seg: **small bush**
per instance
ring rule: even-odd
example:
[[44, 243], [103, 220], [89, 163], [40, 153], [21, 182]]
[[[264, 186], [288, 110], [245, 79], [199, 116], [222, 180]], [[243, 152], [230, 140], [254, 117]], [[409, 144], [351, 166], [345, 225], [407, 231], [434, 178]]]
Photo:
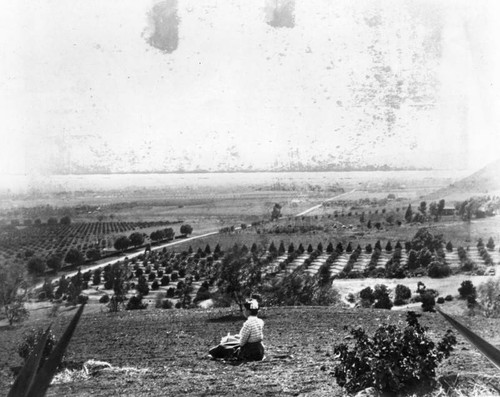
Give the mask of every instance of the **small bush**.
[[143, 303], [142, 300], [142, 296], [140, 295], [136, 295], [138, 296], [132, 296], [127, 303], [126, 308], [126, 310], [139, 310], [146, 309], [147, 307], [147, 303]]
[[154, 280], [152, 284], [151, 285], [151, 289], [154, 290], [158, 290], [160, 285], [159, 284], [157, 280]]
[[175, 306], [174, 305], [172, 301], [168, 299], [164, 299], [163, 301], [162, 299], [162, 304], [161, 308], [164, 309], [171, 309]]
[[375, 308], [382, 309], [386, 309], [390, 310], [392, 308], [393, 304], [389, 296], [389, 291], [387, 287], [388, 286], [381, 284], [383, 285], [376, 285], [375, 288], [374, 293], [374, 297], [376, 301], [373, 307]]
[[394, 325], [383, 324], [378, 328], [373, 337], [369, 337], [363, 329], [359, 328], [351, 330], [355, 345], [351, 351], [345, 343], [334, 346], [334, 353], [339, 356], [340, 363], [335, 368], [334, 375], [339, 386], [344, 387], [348, 393], [354, 393], [373, 386], [378, 391], [395, 393], [399, 394], [418, 384], [427, 384], [435, 379], [437, 366], [443, 359], [448, 357], [456, 344], [456, 338], [449, 329], [440, 342], [434, 343], [427, 335], [427, 328], [420, 325], [418, 321], [419, 315], [413, 312], [407, 312], [407, 325], [403, 330]]
[[437, 262], [433, 262], [429, 267], [428, 272], [429, 277], [434, 278], [440, 278], [447, 277], [451, 274], [451, 270], [449, 266], [448, 265]]
[[161, 279], [161, 285], [163, 286], [167, 286], [170, 282], [170, 277], [168, 275], [164, 275]]
[[470, 296], [474, 296], [475, 299], [476, 295], [476, 289], [472, 282], [470, 280], [466, 280], [461, 283], [461, 287], [458, 290], [459, 294], [462, 299], [466, 299]]
[[400, 300], [404, 301], [411, 298], [411, 292], [410, 288], [404, 285], [400, 284], [398, 284], [395, 289], [395, 303], [396, 305], [396, 300], [400, 301]]
[[446, 302], [447, 301], [451, 301], [453, 300], [453, 296], [452, 295], [448, 295], [444, 298]]
[[173, 287], [171, 287], [167, 289], [167, 297], [169, 298], [173, 298], [175, 295], [175, 291], [177, 290]]
[[107, 294], [104, 295], [100, 297], [102, 298], [99, 299], [99, 303], [103, 303], [104, 304], [109, 303], [110, 299], [109, 295]]
[[437, 301], [435, 301], [439, 304], [443, 304], [445, 303], [445, 299], [442, 297], [438, 297]]
[[361, 290], [359, 294], [362, 301], [366, 301], [367, 303], [371, 304], [374, 302], [375, 298], [373, 294], [373, 291], [371, 287], [367, 287], [362, 290]]
[[422, 301], [422, 310], [425, 312], [433, 312], [435, 311], [434, 306], [435, 308], [436, 301], [434, 295], [430, 293], [426, 292], [422, 294], [421, 293]]
[[80, 294], [79, 296], [78, 294], [77, 300], [77, 304], [83, 304], [88, 302], [89, 298], [89, 296]]

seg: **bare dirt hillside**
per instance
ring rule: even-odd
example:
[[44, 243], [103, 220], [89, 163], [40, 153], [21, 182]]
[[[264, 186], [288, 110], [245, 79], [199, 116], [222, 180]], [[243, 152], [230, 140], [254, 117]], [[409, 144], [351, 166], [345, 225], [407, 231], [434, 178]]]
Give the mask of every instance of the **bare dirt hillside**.
[[[74, 368], [80, 368], [88, 359], [107, 361], [112, 367], [105, 370], [64, 377], [49, 388], [49, 396], [71, 395], [76, 396], [114, 395], [127, 396], [189, 395], [204, 396], [258, 396], [281, 395], [333, 396], [344, 395], [332, 374], [335, 364], [333, 348], [336, 343], [348, 342], [348, 327], [364, 326], [371, 334], [379, 324], [386, 322], [404, 324], [406, 313], [382, 310], [360, 309], [339, 309], [324, 307], [283, 307], [262, 309], [262, 317], [265, 322], [265, 342], [267, 349], [265, 361], [240, 365], [210, 360], [207, 356], [208, 348], [217, 344], [223, 334], [238, 332], [243, 321], [238, 312], [232, 312], [228, 309], [200, 310], [153, 310], [115, 313], [84, 313], [70, 346], [65, 362]], [[455, 350], [439, 369], [440, 375], [453, 375], [454, 385], [463, 389], [478, 381], [491, 384], [500, 389], [500, 373], [462, 338], [458, 337], [459, 342]], [[15, 350], [16, 344], [21, 338], [24, 327], [0, 330], [0, 389], [5, 391], [12, 380], [9, 368], [21, 363]], [[500, 345], [499, 320], [479, 318], [459, 318], [495, 345]], [[430, 336], [435, 340], [440, 339], [449, 326], [439, 314], [425, 313], [420, 322], [429, 327]], [[58, 336], [69, 318], [62, 316], [55, 321], [54, 330]]]
[[465, 199], [477, 194], [497, 194], [500, 190], [500, 158], [469, 176], [445, 188], [437, 190], [437, 191], [426, 196], [427, 199], [439, 199], [444, 198], [461, 199]]

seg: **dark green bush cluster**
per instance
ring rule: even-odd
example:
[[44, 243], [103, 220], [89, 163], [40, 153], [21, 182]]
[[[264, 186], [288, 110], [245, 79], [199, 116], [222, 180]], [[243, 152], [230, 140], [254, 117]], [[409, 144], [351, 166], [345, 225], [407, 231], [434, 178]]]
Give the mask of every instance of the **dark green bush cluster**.
[[334, 375], [338, 384], [350, 393], [354, 393], [372, 387], [380, 391], [399, 393], [409, 389], [416, 384], [434, 382], [437, 366], [443, 359], [448, 357], [456, 344], [456, 339], [452, 332], [448, 330], [442, 340], [436, 344], [427, 335], [427, 328], [420, 325], [418, 321], [419, 315], [413, 312], [407, 312], [407, 325], [403, 330], [394, 325], [383, 324], [376, 331], [372, 338], [361, 328], [354, 329], [350, 332], [354, 340], [354, 345], [351, 350], [346, 344], [335, 345], [334, 351], [340, 362], [336, 365]]
[[126, 310], [139, 310], [146, 309], [148, 305], [147, 304], [142, 302], [142, 298], [141, 294], [136, 296], [132, 296], [127, 303], [126, 308]]
[[406, 304], [407, 302], [411, 297], [411, 292], [410, 288], [404, 285], [400, 284], [399, 283], [396, 287], [395, 292], [394, 305], [398, 306]]
[[458, 290], [459, 294], [462, 299], [466, 299], [469, 307], [471, 307], [475, 305], [477, 296], [476, 288], [470, 280], [466, 280], [461, 283], [461, 287]]
[[109, 295], [108, 294], [104, 294], [104, 295], [100, 297], [99, 302], [100, 303], [105, 303], [103, 304], [109, 303], [110, 299]]

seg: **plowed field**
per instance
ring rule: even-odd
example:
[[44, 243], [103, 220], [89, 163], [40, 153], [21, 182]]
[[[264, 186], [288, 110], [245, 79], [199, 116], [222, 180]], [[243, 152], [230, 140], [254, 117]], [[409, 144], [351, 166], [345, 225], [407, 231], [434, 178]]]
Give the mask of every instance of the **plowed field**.
[[[71, 395], [76, 396], [156, 396], [165, 395], [228, 396], [232, 395], [249, 396], [289, 395], [332, 396], [344, 394], [331, 373], [335, 364], [333, 345], [344, 341], [349, 332], [344, 327], [362, 326], [372, 333], [381, 322], [404, 324], [405, 313], [381, 310], [305, 307], [299, 308], [271, 308], [262, 310], [261, 316], [265, 322], [266, 359], [262, 362], [237, 365], [208, 359], [207, 350], [217, 344], [223, 334], [238, 332], [244, 320], [239, 314], [228, 309], [198, 310], [152, 310], [115, 313], [85, 313], [70, 344], [66, 362], [75, 369], [90, 359], [106, 361], [119, 371], [102, 371], [88, 377], [52, 385], [48, 391], [51, 396]], [[458, 374], [464, 388], [471, 379], [489, 381], [500, 389], [500, 373], [462, 338], [458, 337], [459, 343], [449, 359], [439, 368], [440, 374]], [[0, 331], [0, 389], [5, 391], [12, 380], [10, 367], [22, 364], [14, 348], [25, 330], [31, 323], [13, 329], [5, 328]], [[461, 317], [460, 320], [494, 344], [500, 345], [500, 320]], [[420, 321], [429, 327], [430, 336], [437, 341], [449, 327], [441, 315], [425, 313]], [[61, 336], [61, 329], [69, 322], [69, 317], [61, 316], [54, 321], [54, 333]], [[35, 325], [47, 324], [48, 320], [44, 321]]]

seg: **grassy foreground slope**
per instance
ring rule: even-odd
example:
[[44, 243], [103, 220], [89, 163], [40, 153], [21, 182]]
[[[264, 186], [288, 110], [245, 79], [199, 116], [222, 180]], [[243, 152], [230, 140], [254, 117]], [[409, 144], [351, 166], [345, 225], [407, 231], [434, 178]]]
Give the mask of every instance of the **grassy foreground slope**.
[[[406, 314], [402, 312], [365, 309], [342, 309], [330, 307], [282, 307], [263, 309], [262, 316], [265, 321], [265, 343], [267, 347], [267, 359], [263, 362], [239, 365], [209, 360], [206, 353], [224, 334], [238, 332], [243, 321], [239, 314], [228, 309], [200, 310], [160, 310], [111, 313], [84, 313], [70, 346], [66, 361], [78, 368], [88, 359], [108, 361], [115, 368], [53, 385], [49, 388], [49, 395], [103, 396], [118, 395], [141, 396], [152, 395], [200, 395], [226, 396], [238, 394], [243, 396], [285, 395], [334, 396], [343, 394], [342, 389], [338, 387], [332, 374], [335, 363], [333, 345], [347, 340], [348, 332], [344, 327], [361, 325], [371, 333], [383, 322], [404, 324]], [[459, 375], [457, 386], [466, 389], [479, 380], [500, 387], [500, 376], [495, 368], [462, 338], [457, 336], [459, 343], [451, 356], [439, 369], [440, 375], [451, 374]], [[9, 367], [21, 364], [14, 347], [21, 338], [24, 328], [4, 329], [0, 332], [0, 389], [4, 391], [11, 380]], [[500, 345], [500, 336], [497, 332], [500, 320], [477, 318], [459, 318], [464, 323], [494, 344]], [[423, 313], [421, 324], [429, 326], [432, 339], [440, 339], [449, 326], [439, 314]], [[68, 317], [60, 317], [54, 322], [55, 335], [60, 336], [62, 327], [69, 321]]]

